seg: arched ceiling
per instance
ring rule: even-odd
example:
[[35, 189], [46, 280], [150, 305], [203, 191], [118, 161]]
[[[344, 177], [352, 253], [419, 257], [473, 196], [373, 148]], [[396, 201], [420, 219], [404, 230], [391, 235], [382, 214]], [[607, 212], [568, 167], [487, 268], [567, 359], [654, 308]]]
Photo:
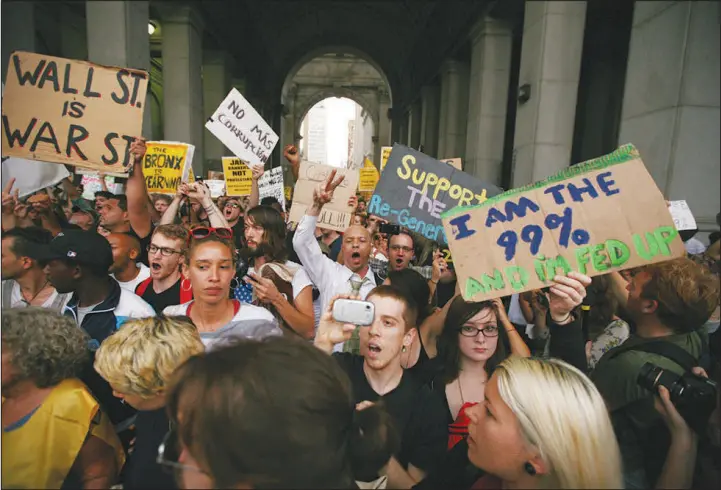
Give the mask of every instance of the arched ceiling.
[[346, 45], [364, 52], [375, 61], [387, 78], [394, 96], [394, 105], [403, 105], [412, 101], [402, 99], [417, 94], [418, 88], [436, 73], [441, 61], [460, 45], [472, 25], [489, 6], [490, 0], [263, 0], [237, 0], [230, 2], [203, 2], [198, 5], [209, 21], [208, 28], [214, 29], [218, 38], [235, 57], [251, 87], [257, 94], [270, 100], [279, 100], [282, 87], [287, 75], [307, 53], [328, 46]]

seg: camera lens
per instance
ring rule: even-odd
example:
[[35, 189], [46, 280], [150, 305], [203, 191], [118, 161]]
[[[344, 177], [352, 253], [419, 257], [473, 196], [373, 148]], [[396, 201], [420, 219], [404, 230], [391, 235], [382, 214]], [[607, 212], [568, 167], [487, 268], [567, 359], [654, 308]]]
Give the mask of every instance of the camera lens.
[[654, 363], [646, 362], [641, 368], [637, 379], [637, 383], [642, 387], [652, 392], [656, 392], [657, 381], [659, 377], [662, 372], [661, 368], [653, 364]]
[[370, 310], [371, 306], [370, 308], [370, 305], [366, 305], [366, 310]]

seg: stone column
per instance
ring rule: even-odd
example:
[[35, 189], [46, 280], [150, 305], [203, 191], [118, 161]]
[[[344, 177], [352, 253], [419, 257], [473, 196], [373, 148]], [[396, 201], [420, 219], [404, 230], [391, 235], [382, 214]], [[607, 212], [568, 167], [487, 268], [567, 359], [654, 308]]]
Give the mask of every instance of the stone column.
[[388, 111], [390, 108], [390, 100], [388, 92], [380, 87], [377, 92], [378, 106], [378, 121], [374, 121], [374, 132], [375, 130], [374, 141], [375, 146], [374, 153], [374, 164], [380, 167], [380, 159], [381, 147], [386, 146], [391, 146], [391, 122], [388, 116]]
[[409, 117], [408, 145], [417, 150], [420, 144], [421, 134], [422, 104], [421, 99], [417, 99], [411, 106]]
[[438, 85], [425, 85], [421, 91], [421, 127], [420, 144], [423, 148], [423, 152], [428, 155], [433, 157], [437, 157], [439, 126], [440, 94]]
[[[100, 64], [138, 69], [149, 71], [150, 65], [150, 44], [148, 31], [149, 13], [149, 1], [110, 1], [104, 2], [86, 1], [87, 44], [88, 52], [88, 60]], [[143, 127], [142, 136], [152, 140], [152, 132], [150, 104], [146, 96], [146, 102], [143, 114]]]
[[[203, 54], [203, 92], [204, 120], [212, 116], [217, 107], [227, 95], [231, 86], [231, 59], [225, 51], [207, 50]], [[204, 129], [203, 134], [204, 157], [207, 168], [203, 169], [203, 173], [207, 175], [207, 170], [222, 170], [222, 157], [232, 155], [220, 141], [208, 131]], [[199, 161], [202, 155], [198, 155], [196, 161]]]
[[164, 136], [166, 140], [183, 142], [195, 145], [195, 154], [193, 168], [196, 173], [206, 175], [203, 144], [205, 117], [204, 119], [202, 72], [202, 42], [203, 22], [199, 14], [190, 6], [167, 6], [162, 4], [162, 19], [163, 96], [164, 118]]
[[464, 171], [475, 176], [484, 181], [501, 186], [503, 153], [511, 59], [512, 29], [507, 23], [490, 18], [484, 18], [474, 28], [471, 35], [472, 48], [470, 76], [467, 135]]
[[31, 1], [25, 2], [3, 2], [2, 7], [1, 25], [2, 29], [1, 39], [2, 43], [2, 81], [5, 81], [11, 52], [19, 50], [32, 52], [36, 52], [35, 33], [36, 28], [35, 15], [35, 4]]
[[721, 117], [719, 87], [720, 59], [719, 2], [636, 2], [629, 50], [619, 143], [633, 143], [639, 150], [645, 164], [660, 189], [669, 200], [683, 199], [687, 201], [695, 217], [700, 231], [716, 230], [715, 216], [721, 206], [718, 174], [721, 163], [719, 135]]
[[86, 20], [78, 18], [77, 14], [66, 4], [60, 6], [61, 10], [60, 19], [60, 30], [62, 52], [62, 56], [73, 59], [88, 59], [88, 41]]
[[441, 68], [441, 112], [439, 129], [438, 158], [465, 158], [465, 153], [469, 79], [469, 69], [468, 64], [457, 60], [449, 59], [444, 62]]
[[519, 80], [519, 86], [530, 85], [530, 98], [527, 102], [518, 104], [515, 129], [512, 186], [516, 187], [545, 178], [570, 165], [576, 107], [586, 16], [586, 1], [581, 1], [526, 1], [525, 8], [523, 39]]

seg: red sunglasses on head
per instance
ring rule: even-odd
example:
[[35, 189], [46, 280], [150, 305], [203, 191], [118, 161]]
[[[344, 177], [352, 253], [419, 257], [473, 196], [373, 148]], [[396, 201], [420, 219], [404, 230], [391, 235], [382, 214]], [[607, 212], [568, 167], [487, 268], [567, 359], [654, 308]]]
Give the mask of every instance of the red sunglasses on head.
[[213, 234], [223, 239], [231, 239], [233, 236], [233, 232], [231, 229], [227, 228], [203, 227], [201, 226], [193, 229], [189, 231], [189, 238], [196, 239], [203, 239]]

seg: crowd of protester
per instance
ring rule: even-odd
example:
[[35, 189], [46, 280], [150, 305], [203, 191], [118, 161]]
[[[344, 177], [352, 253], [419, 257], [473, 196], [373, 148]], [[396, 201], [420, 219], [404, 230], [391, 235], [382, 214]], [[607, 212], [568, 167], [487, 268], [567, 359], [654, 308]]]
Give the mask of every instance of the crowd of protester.
[[[285, 208], [274, 198], [259, 199], [258, 183], [264, 169], [254, 167], [250, 196], [213, 198], [202, 179], [180, 185], [174, 196], [148, 194], [140, 167], [146, 144], [137, 138], [130, 149], [134, 162], [121, 195], [99, 190], [92, 201], [85, 200], [75, 178], [21, 199], [10, 181], [2, 193], [2, 487], [7, 488], [454, 488], [718, 488], [721, 439], [719, 416], [719, 275], [721, 260], [717, 233], [707, 248], [686, 234], [689, 256], [592, 278], [575, 272], [555, 277], [547, 288], [488, 301], [467, 303], [460, 294], [453, 264], [438, 244], [404, 228], [389, 231], [385, 220], [369, 214], [363, 197], [352, 197], [353, 223], [343, 232], [318, 227], [318, 218], [343, 178], [333, 172], [313, 191], [313, 201], [297, 225], [289, 223]], [[339, 299], [361, 299], [373, 304], [374, 317], [367, 327], [337, 321], [332, 312]], [[296, 177], [301, 159], [291, 144], [282, 151]]]

